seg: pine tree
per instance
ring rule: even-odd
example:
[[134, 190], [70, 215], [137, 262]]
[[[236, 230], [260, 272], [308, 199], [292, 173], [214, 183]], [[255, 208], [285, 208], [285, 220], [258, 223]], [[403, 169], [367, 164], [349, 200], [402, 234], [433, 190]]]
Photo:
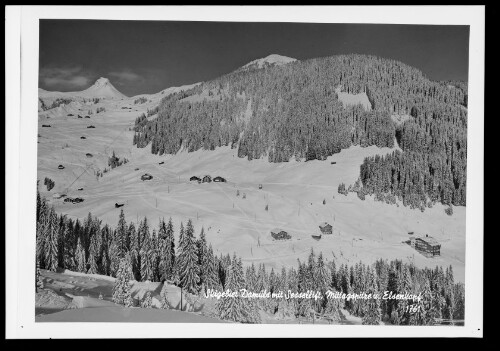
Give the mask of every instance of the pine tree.
[[78, 272], [85, 273], [87, 272], [87, 263], [85, 259], [85, 254], [83, 246], [81, 243], [80, 237], [78, 237], [76, 253], [77, 268]]
[[226, 284], [227, 288], [226, 289], [239, 294], [236, 297], [224, 297], [218, 300], [216, 307], [218, 317], [224, 320], [247, 323], [251, 323], [253, 315], [251, 313], [246, 299], [243, 299], [239, 293], [240, 289], [243, 288], [242, 282], [244, 283], [242, 270], [240, 270], [238, 262], [234, 256], [232, 262], [228, 269], [228, 275]]
[[118, 255], [120, 258], [124, 257], [126, 252], [128, 251], [127, 240], [127, 232], [128, 232], [123, 209], [121, 209], [119, 217], [118, 225], [116, 229], [116, 235], [117, 245]]
[[130, 308], [131, 295], [129, 281], [131, 274], [130, 259], [129, 257], [125, 257], [120, 260], [120, 264], [118, 270], [117, 275], [113, 289], [112, 296], [112, 301], [118, 304], [123, 304]]
[[[208, 249], [204, 230], [202, 227], [199, 238], [196, 242], [197, 250], [197, 255], [198, 259], [197, 264], [199, 268], [199, 291], [206, 289], [207, 283], [207, 274], [210, 269], [208, 259]], [[201, 288], [204, 287], [204, 289]]]
[[188, 292], [194, 294], [198, 293], [199, 274], [198, 259], [196, 249], [196, 244], [194, 236], [194, 229], [191, 220], [189, 220], [186, 226], [186, 230], [184, 232], [183, 239], [180, 243], [180, 251], [179, 260], [180, 266], [179, 277], [181, 286]]
[[96, 262], [98, 255], [98, 251], [97, 234], [94, 234], [91, 239], [89, 254], [88, 259], [89, 267], [88, 274], [97, 274], [98, 272], [97, 262]]
[[[362, 318], [362, 325], [378, 325], [381, 319], [380, 304], [380, 300], [375, 298], [371, 298], [366, 300], [364, 306], [364, 314]], [[378, 294], [377, 284], [375, 275], [372, 269], [369, 266], [367, 272], [368, 288], [366, 291], [367, 294], [371, 294], [373, 295]]]
[[40, 203], [39, 213], [36, 228], [36, 254], [37, 260], [42, 268], [44, 268], [46, 259], [45, 260], [46, 244], [47, 246], [49, 219], [50, 219], [47, 208], [45, 198], [43, 198]]
[[[412, 282], [410, 273], [409, 269], [407, 265], [403, 265], [401, 272], [398, 278], [398, 284], [397, 293], [412, 293]], [[398, 300], [397, 305], [398, 324], [404, 325], [408, 325], [410, 315], [406, 308], [410, 303], [406, 300]]]
[[58, 226], [59, 228], [57, 216], [53, 207], [52, 207], [49, 214], [49, 219], [47, 229], [47, 239], [45, 247], [46, 250], [45, 253], [47, 268], [48, 269], [55, 272], [58, 267], [58, 232], [59, 234]]
[[142, 281], [153, 280], [153, 257], [151, 244], [151, 240], [147, 223], [145, 218], [144, 223], [142, 227], [141, 234], [143, 237], [143, 244], [141, 248], [140, 254], [141, 260], [141, 277]]
[[160, 264], [160, 260], [159, 249], [160, 251], [159, 243], [155, 229], [153, 229], [152, 237], [151, 242], [151, 257], [152, 267], [153, 277], [153, 281], [160, 281], [160, 270], [159, 268]]
[[166, 266], [166, 278], [171, 280], [173, 278], [173, 274], [175, 263], [176, 256], [175, 249], [175, 243], [174, 230], [173, 226], [172, 219], [170, 218], [166, 228], [166, 253], [165, 257], [166, 261], [165, 268]]
[[208, 289], [217, 290], [221, 289], [221, 288], [217, 271], [217, 265], [216, 258], [213, 252], [212, 245], [210, 244], [207, 255], [206, 267], [206, 271], [204, 272], [205, 278], [205, 288]]

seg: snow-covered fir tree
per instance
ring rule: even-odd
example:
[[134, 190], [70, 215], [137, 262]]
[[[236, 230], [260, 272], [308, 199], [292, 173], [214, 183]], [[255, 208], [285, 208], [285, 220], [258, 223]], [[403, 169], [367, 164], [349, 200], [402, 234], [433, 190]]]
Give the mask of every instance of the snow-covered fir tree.
[[140, 231], [143, 238], [143, 243], [140, 252], [141, 264], [140, 268], [141, 276], [141, 281], [153, 280], [153, 257], [152, 252], [151, 239], [148, 226], [145, 219], [142, 226]]
[[202, 291], [201, 287], [207, 288], [207, 274], [210, 268], [209, 267], [210, 264], [208, 260], [208, 249], [204, 230], [202, 227], [199, 238], [196, 242], [198, 260], [197, 264], [199, 268], [199, 286], [198, 290]]
[[97, 262], [98, 254], [98, 245], [97, 234], [96, 234], [94, 235], [93, 235], [90, 242], [90, 246], [88, 262], [89, 266], [88, 274], [97, 274], [98, 272]]
[[175, 249], [175, 244], [174, 229], [171, 217], [166, 227], [166, 237], [165, 242], [166, 240], [165, 253], [165, 271], [166, 279], [172, 280], [176, 256]]
[[53, 207], [51, 207], [49, 215], [48, 224], [46, 227], [46, 233], [47, 237], [45, 247], [45, 255], [46, 265], [47, 269], [56, 272], [58, 265], [58, 243], [59, 225], [57, 216]]
[[130, 264], [130, 258], [127, 256], [120, 260], [120, 264], [118, 270], [116, 279], [113, 287], [112, 298], [113, 302], [126, 305], [130, 303], [131, 295], [130, 287], [129, 282], [131, 274], [132, 274]]
[[[380, 299], [370, 298], [365, 301], [362, 322], [363, 325], [378, 325], [381, 320]], [[368, 266], [367, 275], [367, 286], [366, 293], [374, 295], [378, 293], [377, 283], [376, 281], [375, 274], [372, 269]]]
[[86, 273], [87, 271], [87, 264], [85, 256], [85, 252], [79, 236], [77, 242], [76, 255], [77, 271], [79, 272]]
[[179, 265], [180, 269], [179, 271], [180, 285], [188, 292], [194, 294], [198, 294], [199, 272], [197, 252], [196, 243], [194, 235], [194, 229], [191, 220], [189, 220], [184, 231], [183, 240], [180, 244]]
[[123, 209], [121, 209], [119, 217], [118, 226], [117, 224], [116, 231], [117, 249], [117, 253], [120, 258], [124, 257], [125, 254], [129, 249], [127, 245], [128, 230]]
[[219, 318], [232, 321], [246, 323], [260, 323], [260, 316], [258, 313], [258, 309], [251, 303], [249, 299], [243, 298], [240, 293], [240, 289], [245, 288], [245, 283], [243, 269], [241, 264], [241, 260], [234, 255], [228, 270], [227, 283], [226, 281], [227, 288], [225, 289], [238, 294], [234, 297], [223, 297], [217, 301], [216, 308]]

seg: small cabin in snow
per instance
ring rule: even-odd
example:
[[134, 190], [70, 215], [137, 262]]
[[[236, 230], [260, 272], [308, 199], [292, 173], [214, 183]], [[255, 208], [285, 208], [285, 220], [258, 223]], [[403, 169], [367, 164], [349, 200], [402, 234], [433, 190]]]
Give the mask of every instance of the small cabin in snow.
[[315, 233], [311, 235], [313, 239], [318, 240], [320, 240], [322, 236], [322, 234], [320, 233]]
[[90, 153], [86, 153], [86, 157], [88, 158], [92, 158], [94, 156]]
[[216, 182], [226, 182], [226, 179], [222, 177], [218, 176], [214, 178], [213, 181]]
[[62, 165], [59, 165], [58, 168], [59, 169], [63, 169], [66, 168]]
[[291, 239], [291, 235], [289, 234], [285, 231], [279, 228], [274, 228], [276, 229], [271, 230], [271, 236], [276, 240], [286, 240]]
[[150, 180], [154, 177], [153, 176], [147, 173], [141, 176], [141, 180]]
[[212, 181], [212, 178], [208, 175], [207, 175], [203, 177], [202, 182], [204, 183], [208, 183]]
[[320, 224], [319, 227], [322, 234], [331, 234], [333, 233], [333, 229], [332, 225], [331, 225], [326, 222], [324, 222]]
[[190, 181], [201, 181], [201, 179], [200, 178], [196, 176], [192, 176], [191, 178], [190, 176]]

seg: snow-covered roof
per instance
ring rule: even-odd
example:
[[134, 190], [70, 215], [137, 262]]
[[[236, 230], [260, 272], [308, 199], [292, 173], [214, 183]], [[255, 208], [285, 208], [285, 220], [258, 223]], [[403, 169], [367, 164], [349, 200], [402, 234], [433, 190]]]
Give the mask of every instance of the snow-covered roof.
[[275, 228], [271, 230], [271, 233], [279, 233], [283, 231], [286, 232], [286, 231], [280, 228]]

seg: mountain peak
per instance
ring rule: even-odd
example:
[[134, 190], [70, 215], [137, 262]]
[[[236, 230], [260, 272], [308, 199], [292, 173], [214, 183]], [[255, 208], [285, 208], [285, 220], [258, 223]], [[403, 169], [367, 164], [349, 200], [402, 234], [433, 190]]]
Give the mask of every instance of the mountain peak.
[[252, 70], [256, 69], [260, 69], [268, 67], [279, 66], [287, 64], [291, 62], [297, 61], [296, 59], [276, 54], [272, 54], [263, 58], [257, 59], [252, 61], [238, 69], [238, 71]]
[[97, 79], [93, 86], [98, 87], [102, 87], [108, 85], [108, 84], [111, 85], [109, 79], [103, 77], [99, 77], [101, 78]]
[[118, 99], [126, 98], [126, 96], [117, 90], [109, 80], [109, 79], [103, 77], [99, 77], [93, 85], [82, 92], [79, 93], [79, 95], [84, 96], [105, 98]]

